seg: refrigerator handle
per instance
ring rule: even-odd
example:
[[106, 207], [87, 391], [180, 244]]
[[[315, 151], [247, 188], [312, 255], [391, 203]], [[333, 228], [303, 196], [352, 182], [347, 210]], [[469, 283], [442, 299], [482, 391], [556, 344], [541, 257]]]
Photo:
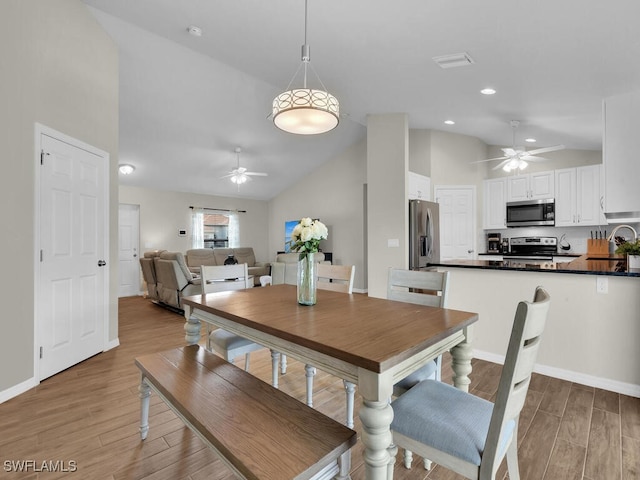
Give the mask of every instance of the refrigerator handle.
[[431, 209], [427, 209], [427, 213], [426, 218], [427, 222], [426, 226], [427, 240], [427, 249], [426, 256], [431, 257], [433, 245], [433, 222], [432, 220]]

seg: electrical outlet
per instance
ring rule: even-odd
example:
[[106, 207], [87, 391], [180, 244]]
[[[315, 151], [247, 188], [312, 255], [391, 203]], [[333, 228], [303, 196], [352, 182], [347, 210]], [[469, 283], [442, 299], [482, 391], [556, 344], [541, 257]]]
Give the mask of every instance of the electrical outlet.
[[596, 286], [597, 293], [603, 294], [607, 294], [608, 292], [608, 278], [605, 276], [598, 275], [597, 277]]

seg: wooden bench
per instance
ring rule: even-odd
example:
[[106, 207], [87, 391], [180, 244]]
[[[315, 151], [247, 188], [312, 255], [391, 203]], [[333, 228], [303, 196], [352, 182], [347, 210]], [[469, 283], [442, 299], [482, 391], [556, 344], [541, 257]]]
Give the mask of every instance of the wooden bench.
[[327, 471], [337, 468], [337, 459], [356, 443], [356, 432], [300, 402], [197, 345], [192, 345], [136, 358], [135, 363], [142, 373], [140, 389], [141, 405], [141, 438], [145, 439], [149, 429], [148, 419], [150, 389], [154, 390], [185, 423], [198, 436], [241, 478], [273, 480], [327, 478]]

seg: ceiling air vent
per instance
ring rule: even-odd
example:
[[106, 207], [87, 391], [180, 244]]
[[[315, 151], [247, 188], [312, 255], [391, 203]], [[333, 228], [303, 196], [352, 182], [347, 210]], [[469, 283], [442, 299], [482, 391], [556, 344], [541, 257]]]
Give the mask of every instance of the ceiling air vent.
[[475, 63], [468, 53], [464, 52], [465, 53], [460, 53], [448, 55], [433, 57], [433, 61], [443, 69], [458, 67], [469, 65]]

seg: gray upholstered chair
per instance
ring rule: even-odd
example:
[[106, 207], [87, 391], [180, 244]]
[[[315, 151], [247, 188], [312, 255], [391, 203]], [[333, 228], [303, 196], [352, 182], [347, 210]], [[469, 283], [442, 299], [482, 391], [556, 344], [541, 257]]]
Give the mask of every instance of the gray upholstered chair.
[[182, 297], [187, 296], [196, 295], [200, 293], [200, 279], [188, 269], [183, 254], [179, 252], [162, 251], [154, 260], [157, 281], [158, 301], [163, 304], [181, 310], [182, 306], [181, 301]]
[[495, 402], [495, 404], [441, 382], [430, 380], [423, 381], [393, 402], [394, 418], [391, 426], [394, 444], [427, 457], [442, 466], [470, 479], [493, 480], [502, 460], [506, 456], [510, 480], [518, 480], [517, 438], [519, 415], [524, 404], [547, 316], [550, 300], [548, 293], [540, 286], [535, 291], [534, 302], [522, 301], [518, 304]]
[[[249, 278], [247, 263], [227, 265], [202, 265], [200, 269], [201, 289], [202, 294], [250, 288], [254, 287], [253, 278]], [[209, 324], [207, 324], [207, 349], [217, 353], [231, 363], [236, 356], [245, 355], [245, 371], [249, 371], [250, 361], [250, 353], [261, 349], [265, 347], [243, 337], [219, 328], [209, 332]]]
[[154, 258], [160, 255], [161, 251], [149, 251], [144, 253], [143, 256], [139, 259], [143, 276], [143, 279], [146, 285], [147, 297], [153, 301], [158, 301], [157, 279]]

